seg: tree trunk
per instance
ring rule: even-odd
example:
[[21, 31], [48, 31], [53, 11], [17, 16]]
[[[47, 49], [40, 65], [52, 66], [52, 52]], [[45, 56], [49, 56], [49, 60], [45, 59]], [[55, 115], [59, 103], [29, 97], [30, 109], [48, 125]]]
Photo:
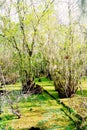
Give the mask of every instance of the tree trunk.
[[31, 78], [30, 77], [27, 81], [22, 83], [22, 90], [23, 94], [41, 94], [43, 90], [42, 89], [40, 85], [35, 84], [34, 80]]
[[60, 98], [66, 98], [70, 97], [74, 94], [75, 94], [78, 88], [78, 86], [77, 88], [78, 82], [74, 83], [76, 82], [68, 82], [67, 86], [66, 84], [61, 82], [62, 81], [55, 81], [54, 84], [56, 92], [57, 91]]

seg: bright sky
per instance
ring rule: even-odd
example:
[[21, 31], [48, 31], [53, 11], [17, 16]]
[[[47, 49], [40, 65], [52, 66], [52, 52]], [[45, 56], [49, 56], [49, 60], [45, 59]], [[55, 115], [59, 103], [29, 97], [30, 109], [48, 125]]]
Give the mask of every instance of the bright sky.
[[80, 14], [80, 10], [77, 4], [77, 0], [56, 0], [55, 4], [56, 2], [55, 6], [56, 4], [56, 9], [58, 12], [58, 16], [60, 23], [64, 24], [68, 24], [69, 22], [69, 15], [68, 10], [69, 12], [68, 7], [68, 3], [69, 3], [71, 11], [71, 15], [72, 21], [74, 21], [78, 18]]
[[[80, 15], [80, 13], [81, 13], [79, 8], [77, 4], [77, 1], [79, 0], [55, 0], [55, 9], [56, 9], [59, 21], [61, 24], [68, 24], [69, 22], [68, 6], [68, 2], [69, 3], [71, 11], [71, 12], [72, 16], [71, 14], [72, 21], [74, 21], [78, 19]], [[13, 8], [11, 12], [11, 15], [13, 15], [12, 19], [14, 20], [17, 19], [17, 15], [15, 15], [15, 9]], [[39, 4], [40, 2], [41, 1], [43, 0], [37, 0], [36, 1], [34, 0], [35, 2], [35, 3]], [[2, 1], [6, 1], [8, 4], [9, 6], [9, 0], [0, 0], [0, 3]], [[87, 23], [86, 21], [87, 21], [86, 19], [85, 21], [85, 16], [84, 19], [82, 18], [84, 22], [86, 22]], [[0, 13], [4, 13], [4, 11], [1, 12], [0, 10]], [[26, 0], [29, 1], [31, 0]], [[44, 0], [42, 1], [46, 1]]]

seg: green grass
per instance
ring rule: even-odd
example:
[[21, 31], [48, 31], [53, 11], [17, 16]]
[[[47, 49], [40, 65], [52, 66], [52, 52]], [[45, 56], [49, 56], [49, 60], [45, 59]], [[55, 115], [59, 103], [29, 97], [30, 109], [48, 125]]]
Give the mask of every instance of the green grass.
[[15, 84], [5, 85], [5, 88], [3, 87], [4, 88], [0, 88], [0, 90], [5, 89], [6, 89], [9, 91], [16, 90], [20, 90], [21, 88], [21, 83], [17, 83]]
[[[11, 92], [9, 95], [14, 104], [17, 100], [18, 102], [19, 109], [21, 113], [21, 115], [22, 115], [20, 119], [16, 119], [18, 118], [12, 114], [9, 104], [6, 102], [4, 103], [3, 108], [4, 112], [0, 115], [0, 117], [2, 120], [0, 122], [0, 130], [4, 130], [2, 129], [9, 130], [26, 130], [32, 126], [37, 127], [43, 128], [45, 130], [74, 130], [76, 129], [73, 123], [61, 110], [62, 106], [59, 104], [48, 95], [45, 93], [30, 96], [26, 95], [21, 95], [20, 93], [21, 87], [21, 85], [22, 84], [18, 83], [14, 85], [7, 85], [6, 88]], [[66, 99], [61, 99], [64, 103], [68, 105], [72, 108], [73, 108], [79, 113], [84, 116], [87, 113], [85, 107], [84, 109], [82, 105], [81, 107], [81, 103], [83, 103], [83, 99], [85, 99], [87, 102], [87, 92], [86, 94], [87, 88], [87, 80], [82, 80], [82, 84], [84, 93], [86, 93], [82, 96], [80, 93], [80, 90], [78, 90], [77, 94], [79, 94], [75, 97]], [[54, 89], [53, 81], [51, 81], [43, 77], [41, 79], [41, 82], [38, 82], [38, 78], [36, 79], [35, 80], [36, 83], [42, 86], [54, 96], [59, 99], [58, 94]], [[17, 95], [20, 94], [20, 99], [19, 97], [19, 101]], [[7, 100], [6, 96], [5, 98], [5, 102]]]
[[77, 94], [82, 96], [83, 97], [87, 97], [87, 77], [83, 78], [81, 81], [81, 86], [82, 90], [81, 92], [80, 88], [78, 89]]

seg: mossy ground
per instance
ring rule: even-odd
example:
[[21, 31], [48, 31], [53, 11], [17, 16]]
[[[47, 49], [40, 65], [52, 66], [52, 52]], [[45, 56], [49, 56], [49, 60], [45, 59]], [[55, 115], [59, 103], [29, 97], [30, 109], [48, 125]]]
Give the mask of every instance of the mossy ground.
[[[0, 124], [0, 130], [27, 130], [31, 127], [38, 127], [45, 130], [74, 130], [76, 129], [73, 123], [61, 110], [62, 107], [61, 104], [59, 104], [48, 95], [45, 93], [42, 94], [29, 96], [30, 95], [21, 95], [20, 91], [20, 87], [22, 85], [18, 83], [15, 85], [7, 85], [6, 88], [10, 91], [12, 91], [12, 94], [10, 94], [11, 99], [13, 100], [15, 106], [16, 101], [17, 102], [21, 114], [21, 118], [20, 119], [16, 119], [18, 118], [12, 114], [9, 104], [8, 105], [5, 101], [0, 103], [3, 103], [1, 104], [3, 112], [2, 113], [0, 116], [1, 119]], [[87, 109], [85, 105], [84, 104], [84, 100], [86, 105], [87, 101], [87, 80], [82, 80], [83, 91], [83, 95], [82, 96], [79, 89], [76, 95], [74, 97], [66, 99], [61, 99], [62, 101], [70, 107], [73, 108], [79, 113], [83, 116], [87, 116]], [[43, 78], [40, 79], [43, 81], [39, 82], [38, 83], [38, 79], [37, 79], [34, 81], [42, 86], [54, 96], [58, 99], [58, 94], [59, 93], [55, 92], [53, 82], [47, 79]], [[17, 97], [17, 94], [20, 94], [20, 97]]]

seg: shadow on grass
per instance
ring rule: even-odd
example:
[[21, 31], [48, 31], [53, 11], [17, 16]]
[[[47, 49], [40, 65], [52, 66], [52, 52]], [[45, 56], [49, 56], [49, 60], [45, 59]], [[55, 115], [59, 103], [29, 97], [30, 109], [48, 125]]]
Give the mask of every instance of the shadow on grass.
[[57, 91], [53, 90], [49, 90], [49, 93], [55, 97], [57, 100], [59, 98], [58, 93]]

